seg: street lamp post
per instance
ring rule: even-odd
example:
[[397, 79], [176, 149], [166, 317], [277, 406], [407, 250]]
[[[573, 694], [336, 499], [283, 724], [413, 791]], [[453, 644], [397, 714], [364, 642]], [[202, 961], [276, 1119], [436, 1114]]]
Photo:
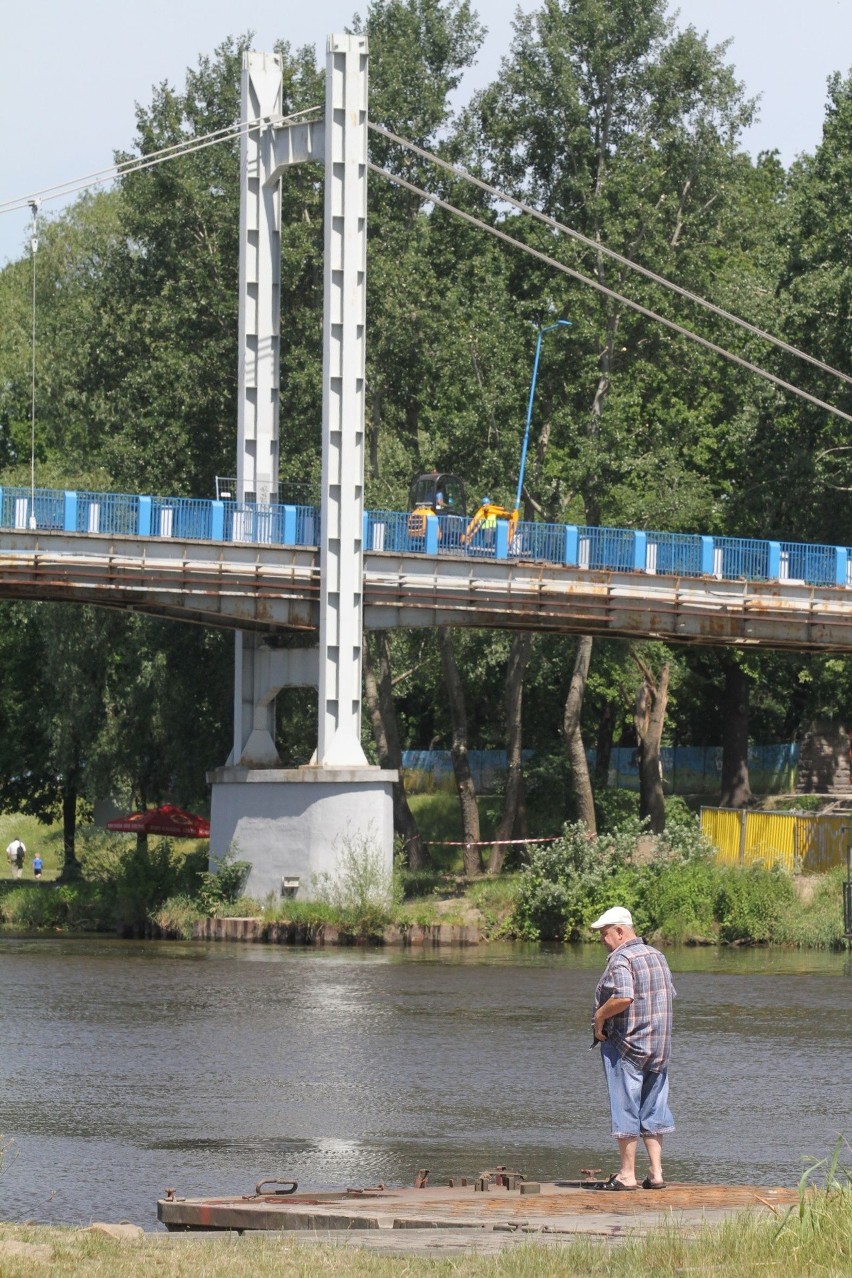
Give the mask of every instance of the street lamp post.
[[566, 320], [558, 320], [553, 324], [543, 327], [538, 331], [535, 356], [526, 419], [520, 464], [518, 484], [515, 505], [515, 510], [519, 511], [521, 500], [534, 398], [543, 336], [547, 333], [562, 326], [571, 326], [571, 322]]

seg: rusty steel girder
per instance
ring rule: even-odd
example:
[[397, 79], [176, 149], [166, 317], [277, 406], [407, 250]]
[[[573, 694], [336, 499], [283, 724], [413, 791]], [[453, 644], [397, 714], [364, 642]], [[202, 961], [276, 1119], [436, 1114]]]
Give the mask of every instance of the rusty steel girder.
[[[795, 581], [773, 582], [735, 581], [623, 571], [593, 571], [541, 563], [370, 552], [364, 555], [364, 622], [369, 629], [433, 627], [440, 625], [654, 638], [668, 642], [852, 652], [852, 590], [835, 586], [811, 586]], [[0, 598], [66, 601], [137, 611], [198, 624], [266, 632], [315, 631], [319, 621], [319, 553], [312, 548], [37, 532], [0, 532]]]

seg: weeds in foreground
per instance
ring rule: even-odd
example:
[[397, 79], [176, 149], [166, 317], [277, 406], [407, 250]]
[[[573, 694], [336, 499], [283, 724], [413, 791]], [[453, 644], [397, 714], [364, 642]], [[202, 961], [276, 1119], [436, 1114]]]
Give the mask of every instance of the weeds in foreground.
[[331, 910], [345, 931], [364, 937], [380, 935], [391, 919], [396, 897], [394, 877], [371, 830], [353, 832], [351, 828], [338, 842], [335, 872], [316, 876], [313, 887], [317, 901]]
[[[832, 1232], [836, 1209], [848, 1212], [852, 1224], [852, 1173], [839, 1165], [842, 1150], [852, 1151], [848, 1141], [842, 1134], [838, 1139], [831, 1155], [808, 1165], [803, 1173], [798, 1186], [799, 1200], [797, 1215], [798, 1230], [814, 1236]], [[784, 1215], [774, 1236], [774, 1242], [789, 1228], [796, 1209], [791, 1207]], [[852, 1263], [852, 1246], [846, 1253]]]
[[159, 909], [152, 912], [151, 920], [166, 936], [186, 940], [192, 939], [194, 924], [204, 916], [195, 899], [189, 895], [179, 894], [167, 899]]

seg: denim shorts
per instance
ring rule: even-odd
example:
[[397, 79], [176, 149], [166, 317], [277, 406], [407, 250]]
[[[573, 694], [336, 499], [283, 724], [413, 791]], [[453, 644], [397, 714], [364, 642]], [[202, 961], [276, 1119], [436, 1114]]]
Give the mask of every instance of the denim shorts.
[[622, 1057], [615, 1046], [608, 1042], [601, 1042], [601, 1055], [610, 1101], [613, 1137], [628, 1138], [648, 1135], [657, 1136], [674, 1131], [674, 1120], [668, 1105], [668, 1080], [666, 1071], [644, 1073], [637, 1067]]

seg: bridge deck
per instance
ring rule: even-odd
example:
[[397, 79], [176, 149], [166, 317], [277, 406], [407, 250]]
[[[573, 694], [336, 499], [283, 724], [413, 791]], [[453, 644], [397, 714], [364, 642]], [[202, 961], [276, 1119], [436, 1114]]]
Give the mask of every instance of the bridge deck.
[[[632, 637], [655, 637], [671, 642], [852, 651], [852, 589], [829, 585], [810, 585], [796, 581], [747, 581], [618, 570], [594, 570], [537, 562], [369, 551], [364, 557], [364, 616], [368, 628], [451, 626], [503, 628]], [[0, 532], [0, 597], [88, 603], [137, 611], [207, 625], [263, 631], [314, 631], [318, 626], [319, 552], [311, 547], [20, 530]]]

